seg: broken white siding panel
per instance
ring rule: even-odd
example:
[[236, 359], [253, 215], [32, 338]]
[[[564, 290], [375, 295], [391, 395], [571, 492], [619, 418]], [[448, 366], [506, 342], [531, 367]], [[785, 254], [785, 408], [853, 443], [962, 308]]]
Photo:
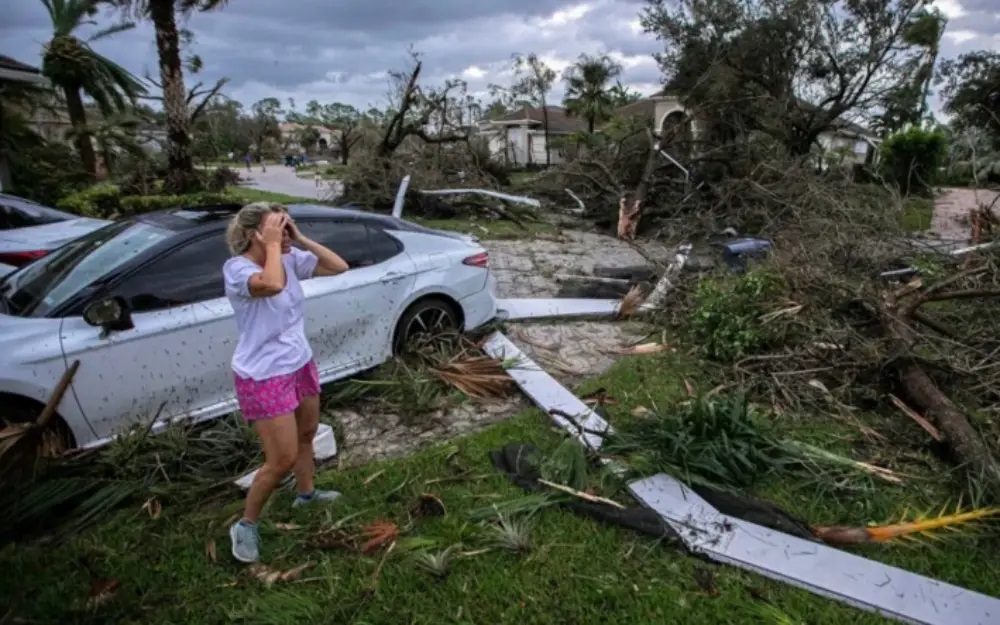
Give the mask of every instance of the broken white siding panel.
[[628, 488], [639, 501], [659, 514], [675, 530], [688, 548], [721, 563], [733, 565], [841, 602], [903, 622], [918, 625], [993, 625], [1000, 623], [1000, 599], [991, 597], [858, 556], [820, 543], [806, 540], [722, 514], [674, 478], [664, 473], [629, 483]]
[[[323, 461], [334, 457], [337, 453], [337, 445], [335, 435], [333, 429], [330, 425], [321, 423], [317, 428], [313, 441], [314, 457], [316, 460]], [[249, 489], [254, 477], [259, 469], [256, 469], [236, 479], [234, 483], [242, 489], [245, 490]]]
[[[610, 431], [610, 426], [602, 417], [592, 410], [587, 405], [540, 367], [502, 333], [496, 332], [483, 345], [484, 351], [492, 357], [513, 363], [507, 370], [508, 374], [528, 397], [544, 412], [548, 414], [555, 422], [587, 447], [594, 450], [599, 450], [603, 442], [603, 435]], [[572, 420], [565, 418], [563, 414], [571, 416]]]
[[607, 299], [567, 298], [511, 298], [497, 300], [498, 317], [505, 320], [511, 321], [532, 319], [613, 316], [617, 314], [621, 300]]

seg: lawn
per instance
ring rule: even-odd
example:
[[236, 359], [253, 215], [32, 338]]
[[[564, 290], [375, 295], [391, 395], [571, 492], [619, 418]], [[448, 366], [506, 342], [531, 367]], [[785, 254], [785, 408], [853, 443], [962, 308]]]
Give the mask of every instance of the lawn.
[[934, 200], [927, 198], [911, 196], [903, 199], [903, 210], [900, 218], [902, 228], [907, 232], [924, 232], [930, 229], [934, 210]]
[[[551, 451], [560, 439], [538, 411], [529, 411], [485, 431], [433, 447], [406, 458], [344, 471], [326, 470], [319, 477], [319, 485], [344, 491], [345, 497], [327, 509], [291, 510], [287, 491], [272, 501], [262, 528], [267, 565], [280, 571], [310, 563], [296, 579], [267, 586], [230, 558], [226, 528], [240, 511], [240, 496], [234, 491], [228, 502], [194, 511], [165, 506], [157, 519], [137, 506], [61, 545], [8, 547], [0, 553], [0, 563], [6, 571], [0, 602], [33, 623], [153, 623], [218, 624], [230, 622], [281, 624], [323, 623], [412, 624], [465, 623], [670, 623], [696, 625], [787, 623], [817, 625], [870, 625], [889, 621], [735, 569], [706, 564], [664, 544], [554, 508], [543, 508], [528, 521], [532, 549], [519, 555], [497, 548], [483, 524], [469, 520], [468, 511], [520, 496], [521, 492], [493, 470], [486, 454], [506, 443], [529, 441]], [[775, 478], [757, 490], [813, 523], [864, 523], [898, 517], [905, 509], [939, 508], [955, 490], [942, 467], [925, 458], [921, 477], [855, 494], [833, 496], [820, 484], [791, 483]], [[620, 403], [610, 407], [613, 422], [627, 419], [637, 406], [668, 406], [682, 398], [685, 379], [705, 390], [718, 382], [710, 369], [679, 353], [629, 357], [579, 391], [605, 387]], [[1000, 594], [995, 538], [959, 537], [941, 543], [859, 549], [863, 554], [990, 594]], [[363, 521], [390, 519], [405, 526], [410, 504], [423, 492], [438, 495], [447, 507], [446, 516], [417, 519], [394, 550], [364, 555], [339, 550], [323, 551], [309, 545], [310, 537], [340, 520]], [[787, 414], [780, 418], [789, 435], [873, 461], [859, 423], [847, 423], [822, 414], [795, 419]], [[446, 578], [437, 578], [419, 566], [412, 547], [416, 539], [431, 544], [431, 552], [455, 546]], [[907, 420], [871, 417], [864, 424], [898, 441], [921, 436]], [[120, 580], [118, 591], [100, 605], [87, 607], [89, 593], [100, 580]]]

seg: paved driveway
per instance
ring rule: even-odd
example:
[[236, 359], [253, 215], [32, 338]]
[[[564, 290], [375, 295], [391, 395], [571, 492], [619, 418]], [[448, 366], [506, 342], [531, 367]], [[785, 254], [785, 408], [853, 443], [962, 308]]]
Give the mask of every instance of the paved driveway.
[[266, 171], [262, 171], [260, 167], [255, 165], [249, 173], [244, 167], [240, 172], [241, 176], [248, 180], [245, 186], [271, 192], [317, 200], [328, 200], [334, 197], [337, 183], [333, 181], [322, 181], [317, 187], [313, 178], [301, 178], [296, 175], [294, 168], [278, 165], [268, 166]]

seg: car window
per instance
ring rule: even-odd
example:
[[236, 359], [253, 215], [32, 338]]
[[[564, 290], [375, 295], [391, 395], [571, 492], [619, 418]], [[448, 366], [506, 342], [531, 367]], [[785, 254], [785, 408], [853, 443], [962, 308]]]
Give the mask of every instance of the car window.
[[353, 268], [373, 264], [373, 258], [371, 252], [367, 226], [362, 223], [350, 221], [318, 220], [300, 222], [296, 223], [304, 235], [322, 244], [338, 254]]
[[69, 214], [37, 204], [3, 198], [0, 202], [0, 229], [4, 230], [42, 225], [64, 221], [74, 217]]
[[36, 260], [7, 277], [0, 293], [11, 314], [41, 317], [61, 306], [72, 298], [139, 255], [172, 235], [171, 231], [146, 223], [120, 220], [81, 237]]
[[114, 289], [114, 294], [123, 297], [133, 312], [148, 312], [223, 297], [224, 289], [222, 273], [223, 265], [231, 255], [226, 245], [223, 233], [216, 233], [167, 252], [162, 256], [138, 269]]
[[374, 264], [381, 263], [393, 257], [402, 251], [402, 246], [399, 241], [386, 233], [378, 229], [369, 227], [369, 233], [370, 251], [372, 255]]

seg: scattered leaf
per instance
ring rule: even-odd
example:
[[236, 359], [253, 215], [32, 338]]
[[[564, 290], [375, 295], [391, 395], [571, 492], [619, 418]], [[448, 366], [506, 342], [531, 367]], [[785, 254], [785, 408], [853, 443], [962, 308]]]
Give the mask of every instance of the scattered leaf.
[[436, 495], [429, 493], [423, 493], [410, 505], [409, 513], [415, 517], [437, 517], [444, 516], [447, 512], [446, 508], [442, 500]]
[[363, 528], [363, 536], [368, 539], [360, 548], [361, 553], [370, 553], [378, 549], [388, 543], [394, 543], [399, 534], [399, 529], [397, 525], [390, 521], [377, 521]]
[[302, 526], [297, 524], [291, 523], [275, 523], [274, 526], [276, 529], [284, 531], [291, 531], [298, 530], [302, 528]]
[[93, 608], [97, 607], [106, 603], [116, 594], [121, 585], [120, 579], [100, 579], [91, 581], [88, 602], [88, 607]]
[[631, 412], [631, 416], [638, 417], [645, 416], [651, 413], [650, 409], [640, 405], [635, 407]]
[[363, 485], [369, 485], [373, 481], [385, 473], [384, 468], [374, 473], [369, 476], [363, 481]]
[[146, 511], [152, 520], [158, 519], [162, 511], [162, 506], [158, 500], [154, 497], [147, 500], [143, 505], [141, 509]]
[[216, 544], [214, 540], [209, 540], [205, 545], [205, 553], [209, 560], [213, 563], [217, 563], [217, 555]]
[[277, 582], [285, 582], [293, 580], [297, 577], [307, 568], [313, 564], [310, 561], [290, 569], [283, 571], [272, 568], [262, 563], [257, 563], [253, 564], [248, 567], [249, 572], [264, 584], [269, 586]]
[[696, 390], [692, 383], [688, 379], [684, 379], [683, 382], [688, 396], [693, 397], [696, 395]]

